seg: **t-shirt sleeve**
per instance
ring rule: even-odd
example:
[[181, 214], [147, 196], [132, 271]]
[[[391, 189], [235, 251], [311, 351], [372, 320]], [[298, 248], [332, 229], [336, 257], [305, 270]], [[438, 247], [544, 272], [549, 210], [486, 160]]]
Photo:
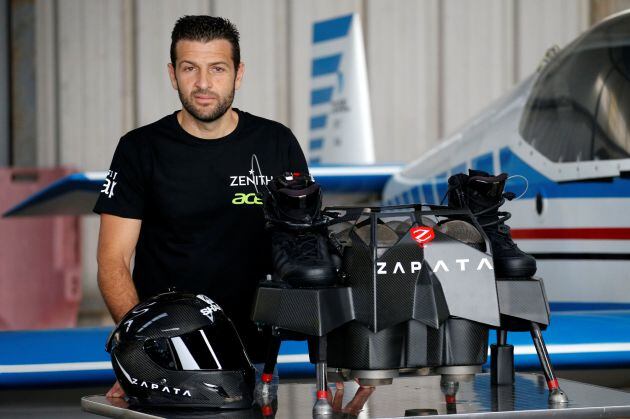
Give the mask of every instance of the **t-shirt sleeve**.
[[145, 176], [143, 172], [141, 150], [136, 140], [124, 136], [119, 142], [114, 154], [110, 168], [93, 211], [98, 214], [106, 213], [126, 218], [143, 219], [145, 201]]
[[286, 130], [288, 134], [288, 156], [287, 163], [286, 172], [298, 172], [309, 173], [308, 166], [305, 157], [298, 141], [291, 131], [287, 128]]

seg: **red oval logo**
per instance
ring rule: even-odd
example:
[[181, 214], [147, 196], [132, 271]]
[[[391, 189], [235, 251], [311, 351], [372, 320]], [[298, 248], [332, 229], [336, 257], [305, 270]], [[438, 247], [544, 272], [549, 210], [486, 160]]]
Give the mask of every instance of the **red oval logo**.
[[410, 233], [412, 238], [422, 247], [433, 240], [435, 238], [435, 234], [433, 228], [424, 226], [418, 226], [410, 229]]

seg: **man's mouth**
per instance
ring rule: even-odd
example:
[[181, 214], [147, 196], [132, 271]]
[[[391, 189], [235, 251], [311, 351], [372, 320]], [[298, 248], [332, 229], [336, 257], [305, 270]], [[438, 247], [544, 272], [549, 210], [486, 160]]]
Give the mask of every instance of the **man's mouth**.
[[195, 94], [193, 96], [196, 101], [202, 103], [207, 103], [213, 100], [217, 100], [217, 97], [214, 95]]

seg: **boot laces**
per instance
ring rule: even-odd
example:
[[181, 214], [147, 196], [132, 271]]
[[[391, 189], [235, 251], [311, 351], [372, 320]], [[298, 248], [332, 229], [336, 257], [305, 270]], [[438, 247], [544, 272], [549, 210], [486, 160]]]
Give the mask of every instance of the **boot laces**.
[[[504, 223], [512, 217], [511, 213], [506, 211], [496, 211], [497, 219], [486, 223], [479, 224], [489, 236], [492, 236], [492, 242], [499, 243], [504, 248], [514, 248], [516, 245], [511, 238], [510, 233], [510, 227]], [[477, 218], [482, 215], [490, 213], [499, 209], [506, 202], [506, 198], [509, 201], [513, 200], [516, 196], [513, 192], [504, 192], [499, 202], [473, 214]], [[460, 188], [460, 185], [449, 185], [449, 186], [444, 196], [441, 201], [440, 205], [442, 205], [452, 190]], [[496, 230], [487, 228], [497, 225]]]
[[295, 260], [300, 260], [300, 262], [315, 262], [320, 261], [321, 257], [319, 249], [319, 245], [317, 233], [306, 233], [304, 234], [295, 235], [292, 239], [284, 241], [283, 246], [289, 257]]
[[[513, 248], [517, 246], [513, 241], [510, 234], [510, 227], [504, 223], [512, 217], [511, 213], [506, 211], [496, 211], [497, 219], [480, 225], [486, 232], [487, 236], [492, 236], [491, 241], [498, 243], [504, 248]], [[517, 195], [511, 192], [505, 192], [502, 196], [500, 202], [474, 214], [476, 217], [487, 213], [497, 209], [505, 203], [506, 199], [510, 201]], [[488, 229], [487, 228], [495, 225], [497, 226], [496, 230]]]
[[[511, 213], [506, 211], [497, 211], [498, 219], [484, 224], [479, 224], [483, 228], [499, 224], [499, 231], [509, 234], [510, 228], [504, 224], [508, 220], [512, 217]], [[486, 214], [498, 209], [505, 203], [506, 199], [511, 202], [516, 196], [513, 192], [504, 192], [501, 197], [500, 202], [473, 214], [476, 217]], [[460, 185], [449, 185], [447, 190], [439, 204], [442, 205], [452, 190], [460, 188]]]
[[[507, 229], [508, 234], [509, 232], [509, 227], [505, 226], [505, 222], [511, 218], [511, 213], [506, 211], [499, 211], [496, 213], [498, 217], [497, 220], [482, 224], [479, 225], [484, 228], [499, 224], [499, 230]], [[498, 209], [505, 203], [506, 199], [510, 201], [515, 198], [515, 194], [511, 192], [505, 192], [498, 203], [491, 206], [473, 214], [476, 217], [486, 214]]]

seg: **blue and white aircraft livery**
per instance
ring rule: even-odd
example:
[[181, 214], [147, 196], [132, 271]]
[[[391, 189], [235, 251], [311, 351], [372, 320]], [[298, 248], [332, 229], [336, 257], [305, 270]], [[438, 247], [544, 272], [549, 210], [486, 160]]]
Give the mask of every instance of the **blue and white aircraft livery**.
[[[511, 177], [506, 188], [520, 197], [504, 205], [513, 214], [508, 223], [520, 247], [537, 258], [538, 276], [543, 277], [552, 312], [552, 323], [545, 335], [555, 368], [630, 367], [630, 134], [630, 12], [624, 12], [601, 22], [561, 50], [548, 53], [540, 69], [450, 137], [407, 166], [375, 165], [364, 50], [359, 19], [355, 14], [314, 23], [309, 150], [312, 172], [325, 192], [380, 192], [384, 204], [440, 203], [446, 193], [448, 176], [471, 168], [494, 173], [507, 172]], [[18, 349], [0, 357], [0, 383], [62, 381], [85, 370], [86, 381], [95, 376], [95, 365], [113, 378], [106, 355], [66, 354], [54, 363], [31, 356]], [[89, 214], [106, 177], [106, 172], [76, 173], [49, 186], [4, 215]], [[310, 369], [306, 347], [299, 342], [285, 342], [279, 359], [280, 373]], [[529, 368], [539, 365], [528, 335], [510, 334], [510, 343], [515, 345], [516, 367]], [[14, 347], [5, 339], [36, 339], [27, 332], [18, 332], [11, 336], [0, 334], [0, 347]], [[74, 347], [89, 348], [97, 340], [94, 329], [83, 333], [85, 342]], [[61, 344], [51, 339], [47, 348]], [[60, 342], [77, 336], [59, 336]], [[76, 362], [77, 357], [91, 362]]]
[[373, 134], [365, 56], [361, 23], [357, 14], [316, 22], [313, 26], [313, 36], [312, 40], [313, 56], [311, 67], [311, 72], [309, 160], [310, 164], [324, 163], [361, 164], [373, 164], [375, 160], [374, 155]]
[[509, 222], [514, 237], [522, 249], [534, 255], [538, 262], [538, 275], [543, 278], [552, 308], [630, 308], [630, 96], [630, 14], [624, 13], [601, 23], [552, 56], [542, 68], [440, 145], [406, 167], [389, 181], [383, 193], [383, 200], [388, 204], [418, 202], [439, 203], [446, 193], [448, 176], [472, 168], [494, 173], [505, 172], [513, 176], [505, 187], [521, 197], [503, 207], [514, 215]]

